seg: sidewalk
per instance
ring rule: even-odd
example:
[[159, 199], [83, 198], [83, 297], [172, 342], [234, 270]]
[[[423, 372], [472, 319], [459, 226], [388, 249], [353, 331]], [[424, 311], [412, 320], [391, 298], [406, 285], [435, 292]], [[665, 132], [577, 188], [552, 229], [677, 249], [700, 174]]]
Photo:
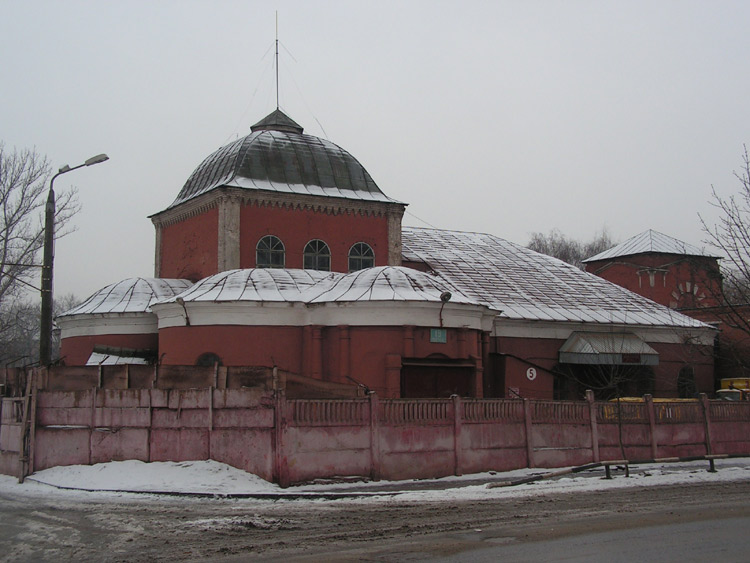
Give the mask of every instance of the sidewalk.
[[605, 470], [599, 463], [560, 469], [537, 468], [430, 479], [399, 481], [372, 481], [347, 478], [324, 480], [283, 489], [256, 476], [214, 461], [145, 463], [136, 461], [113, 462], [91, 466], [56, 467], [30, 475], [26, 481], [38, 487], [44, 485], [64, 491], [80, 491], [108, 493], [130, 493], [201, 498], [226, 498], [275, 500], [322, 499], [326, 500], [399, 496], [412, 493], [433, 498], [443, 497], [482, 496], [497, 494], [516, 494], [579, 488], [605, 488], [691, 481], [722, 480], [750, 477], [750, 457], [716, 460], [717, 473], [708, 473], [709, 464], [706, 460], [672, 463], [630, 464], [630, 479], [616, 468], [612, 468], [613, 479], [605, 479]]

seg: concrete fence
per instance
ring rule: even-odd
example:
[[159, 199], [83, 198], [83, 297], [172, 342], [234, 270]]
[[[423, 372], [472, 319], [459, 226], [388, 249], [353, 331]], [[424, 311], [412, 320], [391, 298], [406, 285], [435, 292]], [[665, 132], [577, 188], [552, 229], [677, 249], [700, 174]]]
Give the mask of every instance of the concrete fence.
[[527, 467], [559, 467], [617, 459], [641, 460], [663, 457], [750, 453], [750, 404], [709, 401], [706, 397], [690, 402], [656, 402], [647, 397], [640, 403], [582, 401], [576, 402], [486, 399], [379, 399], [376, 395], [349, 399], [287, 399], [283, 392], [243, 388], [167, 389], [92, 389], [73, 391], [38, 390], [25, 397], [3, 398], [0, 405], [0, 472], [20, 476], [57, 465], [84, 464], [130, 459], [157, 461], [218, 460], [286, 486], [296, 482], [339, 476], [361, 476], [376, 479], [429, 478], [494, 470], [501, 471]]

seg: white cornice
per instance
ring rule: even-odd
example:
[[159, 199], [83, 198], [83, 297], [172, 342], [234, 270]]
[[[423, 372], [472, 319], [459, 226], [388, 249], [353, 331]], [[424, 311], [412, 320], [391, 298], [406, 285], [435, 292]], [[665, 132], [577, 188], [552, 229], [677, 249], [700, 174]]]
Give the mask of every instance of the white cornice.
[[[408, 326], [439, 327], [441, 320], [441, 304], [423, 302], [338, 302], [310, 306], [302, 303], [256, 302], [186, 302], [185, 309], [177, 303], [154, 304], [153, 309], [157, 316], [159, 329], [186, 325], [186, 311], [190, 326], [236, 325], [243, 326], [304, 326], [309, 325], [332, 326], [346, 325], [353, 326]], [[494, 315], [482, 306], [448, 304], [442, 310], [442, 325], [447, 328], [463, 327], [478, 330], [490, 331]]]
[[717, 331], [710, 327], [697, 327], [691, 328], [620, 324], [575, 323], [571, 322], [549, 321], [512, 320], [496, 317], [492, 333], [493, 337], [550, 339], [566, 340], [572, 332], [627, 332], [635, 334], [645, 341], [651, 343], [684, 343], [688, 340], [699, 345], [712, 345]]
[[114, 334], [157, 334], [157, 318], [155, 314], [141, 312], [139, 313], [118, 313], [79, 315], [58, 318], [56, 322], [61, 330], [61, 339], [80, 336], [94, 336]]
[[219, 205], [222, 199], [230, 198], [238, 200], [242, 205], [256, 205], [260, 207], [277, 207], [308, 210], [334, 215], [352, 213], [370, 216], [403, 215], [406, 204], [395, 202], [379, 202], [323, 196], [277, 192], [231, 187], [221, 187], [187, 201], [177, 206], [150, 216], [154, 225], [168, 226], [200, 214]]

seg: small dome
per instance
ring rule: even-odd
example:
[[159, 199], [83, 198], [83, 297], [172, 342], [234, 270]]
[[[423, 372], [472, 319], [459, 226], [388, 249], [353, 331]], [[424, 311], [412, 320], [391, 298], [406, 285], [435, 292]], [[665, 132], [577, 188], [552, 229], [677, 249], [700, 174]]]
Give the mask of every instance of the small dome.
[[236, 187], [240, 188], [374, 201], [394, 202], [380, 190], [364, 167], [350, 154], [339, 146], [318, 137], [303, 134], [303, 128], [278, 109], [254, 125], [250, 134], [219, 149], [205, 159], [192, 174], [170, 207], [175, 206], [219, 187]]
[[[334, 274], [312, 270], [282, 269], [256, 269], [232, 270], [213, 275], [200, 281], [179, 296], [185, 302], [226, 302], [247, 301], [270, 302], [299, 302], [301, 293], [323, 279], [330, 277]], [[178, 299], [175, 297], [164, 302], [173, 302]]]
[[405, 267], [381, 266], [362, 270], [348, 274], [295, 269], [247, 269], [226, 271], [201, 280], [180, 295], [161, 301], [165, 303], [182, 300], [186, 303], [204, 302], [227, 303], [243, 301], [264, 302], [279, 302], [319, 304], [336, 302], [407, 301], [435, 302], [440, 303], [447, 292], [451, 294], [450, 303], [477, 304], [459, 291], [449, 286], [443, 279]]
[[409, 301], [441, 302], [447, 293], [451, 303], [470, 304], [478, 304], [455, 289], [448, 286], [445, 280], [410, 268], [391, 266], [383, 266], [364, 269], [337, 277], [327, 290], [310, 299], [310, 303], [338, 302]]
[[129, 313], [141, 313], [148, 312], [152, 304], [158, 301], [172, 297], [186, 290], [193, 284], [189, 280], [178, 279], [142, 278], [131, 278], [109, 285], [95, 293], [82, 303], [58, 317], [63, 317], [87, 314]]

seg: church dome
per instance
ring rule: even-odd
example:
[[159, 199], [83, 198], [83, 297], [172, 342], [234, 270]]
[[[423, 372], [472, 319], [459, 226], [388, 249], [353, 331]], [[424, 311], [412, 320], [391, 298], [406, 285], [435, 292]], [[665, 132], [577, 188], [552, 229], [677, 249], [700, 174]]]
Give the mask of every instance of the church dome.
[[188, 289], [193, 284], [189, 280], [177, 279], [143, 278], [136, 277], [123, 280], [104, 287], [92, 295], [81, 304], [59, 315], [59, 319], [81, 315], [102, 314], [143, 313], [150, 312], [151, 305], [161, 300], [173, 297]]
[[278, 109], [251, 127], [250, 134], [219, 149], [205, 159], [191, 175], [170, 208], [220, 187], [233, 187], [247, 189], [384, 202], [394, 202], [380, 190], [364, 167], [347, 151], [329, 141], [303, 133], [303, 128]]

